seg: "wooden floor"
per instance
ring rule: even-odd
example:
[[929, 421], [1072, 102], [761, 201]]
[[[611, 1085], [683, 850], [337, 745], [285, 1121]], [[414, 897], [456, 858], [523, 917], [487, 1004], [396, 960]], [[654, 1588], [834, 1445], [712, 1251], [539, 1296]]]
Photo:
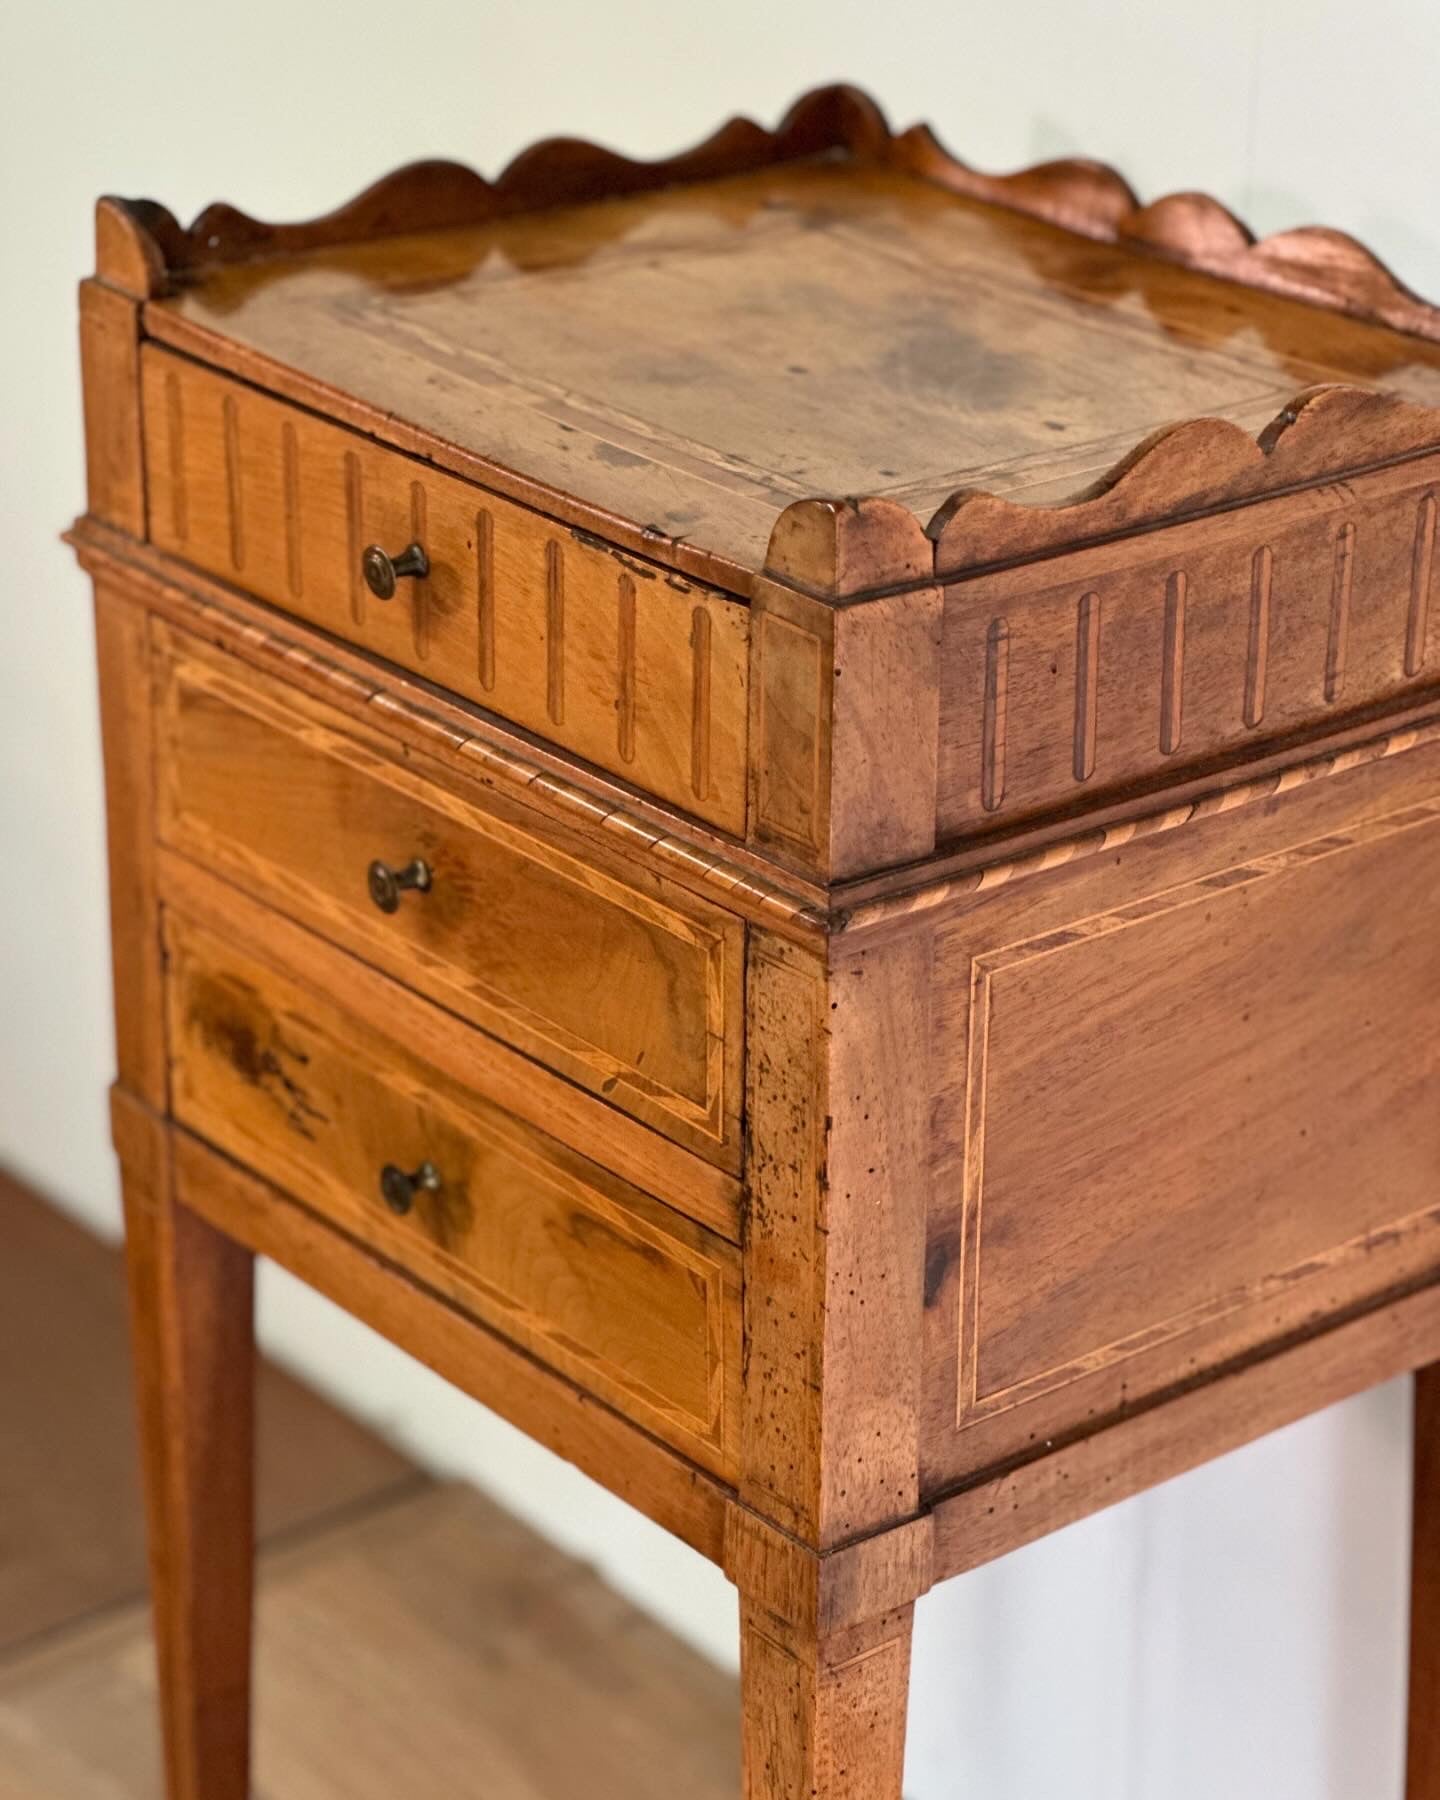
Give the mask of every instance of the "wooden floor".
[[[705, 1800], [731, 1800], [739, 1790], [735, 1685], [621, 1600], [593, 1574], [469, 1489], [434, 1485], [392, 1451], [278, 1372], [265, 1371], [261, 1403], [257, 1800]], [[160, 1800], [159, 1758], [118, 1258], [0, 1177], [0, 1800]]]

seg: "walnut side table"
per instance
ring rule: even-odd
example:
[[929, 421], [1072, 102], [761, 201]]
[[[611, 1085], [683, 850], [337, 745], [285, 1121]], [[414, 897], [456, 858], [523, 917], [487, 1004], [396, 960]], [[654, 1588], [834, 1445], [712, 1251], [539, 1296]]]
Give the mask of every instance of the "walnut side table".
[[[1440, 1358], [1440, 619], [1440, 318], [1349, 238], [1310, 229], [1259, 243], [1213, 200], [1185, 194], [1142, 207], [1115, 172], [1078, 160], [985, 177], [847, 88], [802, 99], [773, 132], [743, 120], [656, 166], [569, 141], [537, 145], [492, 183], [453, 163], [405, 168], [322, 220], [276, 227], [215, 205], [186, 230], [154, 202], [100, 202], [96, 276], [81, 288], [90, 506], [71, 538], [95, 585], [106, 752], [119, 1062], [113, 1121], [124, 1181], [171, 1800], [237, 1800], [248, 1791], [253, 1255], [267, 1254], [723, 1565], [741, 1591], [745, 1791], [750, 1800], [900, 1800], [912, 1603], [930, 1586], [1343, 1396]], [[1409, 1800], [1440, 1800], [1440, 1379], [1420, 1377]]]

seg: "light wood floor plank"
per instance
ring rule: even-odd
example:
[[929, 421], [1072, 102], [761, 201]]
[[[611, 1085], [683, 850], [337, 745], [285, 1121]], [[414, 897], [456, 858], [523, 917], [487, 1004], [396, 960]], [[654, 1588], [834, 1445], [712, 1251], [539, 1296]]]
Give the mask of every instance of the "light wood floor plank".
[[[144, 1593], [145, 1556], [124, 1297], [118, 1254], [0, 1173], [0, 1658], [54, 1629]], [[405, 1492], [421, 1479], [412, 1465], [370, 1433], [275, 1369], [265, 1368], [260, 1384], [259, 1525], [262, 1539], [317, 1525], [328, 1517]]]
[[[596, 1575], [471, 1490], [432, 1486], [399, 1456], [296, 1384], [268, 1370], [261, 1381], [262, 1535], [269, 1534], [260, 1577], [256, 1800], [732, 1800], [739, 1787], [736, 1686], [605, 1587]], [[0, 1800], [161, 1800], [154, 1667], [143, 1587], [143, 1548], [118, 1257], [0, 1176]]]
[[[671, 1800], [731, 1800], [739, 1785], [735, 1685], [607, 1589], [592, 1572], [544, 1543], [477, 1494], [458, 1488], [433, 1491], [266, 1559], [261, 1579], [256, 1800]], [[159, 1756], [147, 1620], [138, 1610], [106, 1620], [0, 1670], [0, 1800], [159, 1800]]]

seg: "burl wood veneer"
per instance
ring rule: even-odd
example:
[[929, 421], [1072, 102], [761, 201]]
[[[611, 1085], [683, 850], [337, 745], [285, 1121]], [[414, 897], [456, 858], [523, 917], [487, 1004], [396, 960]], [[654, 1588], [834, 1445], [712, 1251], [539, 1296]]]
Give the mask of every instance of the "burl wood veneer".
[[[773, 133], [739, 120], [687, 155], [645, 166], [576, 142], [537, 145], [493, 183], [451, 163], [400, 170], [327, 219], [278, 227], [214, 206], [186, 230], [154, 202], [100, 202], [96, 276], [81, 288], [91, 502], [72, 539], [95, 582], [109, 793], [122, 1156], [172, 1800], [239, 1800], [248, 1787], [252, 1254], [276, 1259], [718, 1561], [742, 1591], [745, 1789], [750, 1800], [899, 1800], [912, 1603], [928, 1586], [1351, 1392], [1440, 1358], [1440, 937], [1440, 618], [1440, 317], [1348, 238], [1311, 229], [1258, 243], [1215, 202], [1189, 194], [1142, 206], [1116, 173], [1081, 161], [985, 177], [846, 88], [807, 95]], [[1440, 1800], [1440, 1491], [1434, 1373], [1420, 1383], [1410, 1800]]]

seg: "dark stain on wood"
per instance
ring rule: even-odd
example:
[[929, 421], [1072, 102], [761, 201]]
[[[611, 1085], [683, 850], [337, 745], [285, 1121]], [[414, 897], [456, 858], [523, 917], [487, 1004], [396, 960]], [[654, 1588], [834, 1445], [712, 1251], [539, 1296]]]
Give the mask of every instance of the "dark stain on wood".
[[305, 1052], [285, 1039], [277, 1022], [250, 985], [235, 977], [217, 977], [201, 974], [192, 983], [189, 1019], [205, 1048], [225, 1059], [244, 1082], [269, 1095], [281, 1107], [290, 1128], [313, 1142], [315, 1125], [329, 1123], [326, 1115], [314, 1105], [294, 1070], [304, 1068], [309, 1059]]

